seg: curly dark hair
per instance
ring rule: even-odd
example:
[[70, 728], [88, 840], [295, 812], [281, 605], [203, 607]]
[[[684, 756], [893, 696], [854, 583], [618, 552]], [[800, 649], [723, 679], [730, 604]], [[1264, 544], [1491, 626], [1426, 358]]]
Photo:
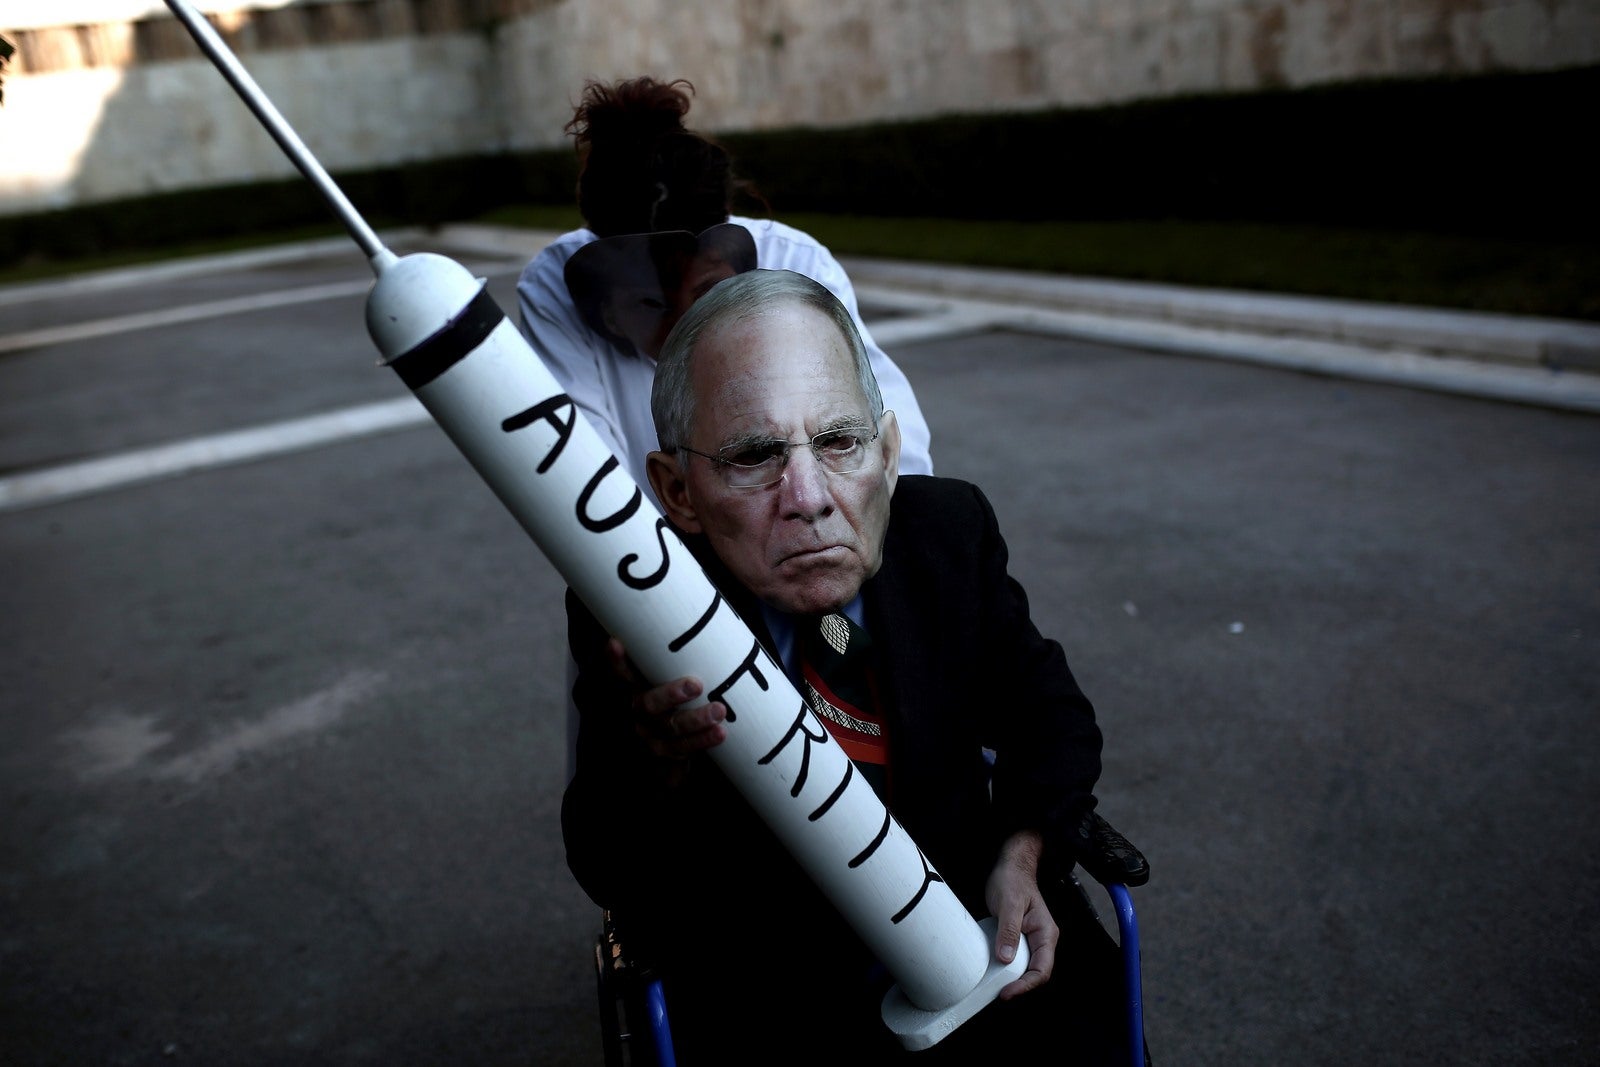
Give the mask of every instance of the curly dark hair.
[[564, 130], [574, 137], [581, 168], [577, 188], [578, 207], [589, 228], [601, 237], [668, 230], [685, 230], [695, 233], [727, 220], [734, 193], [752, 194], [745, 183], [733, 177], [729, 155], [720, 145], [687, 129], [684, 122], [695, 87], [685, 79], [667, 81], [645, 76], [609, 84], [587, 81], [580, 102]]

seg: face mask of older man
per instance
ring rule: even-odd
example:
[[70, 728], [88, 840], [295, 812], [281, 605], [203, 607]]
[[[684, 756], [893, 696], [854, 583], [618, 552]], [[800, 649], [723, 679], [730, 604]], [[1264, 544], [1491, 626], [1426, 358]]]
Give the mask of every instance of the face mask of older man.
[[652, 485], [673, 523], [690, 534], [701, 534], [735, 579], [771, 607], [790, 614], [815, 615], [843, 608], [878, 570], [898, 468], [900, 436], [893, 412], [885, 411], [875, 385], [864, 379], [838, 322], [814, 306], [789, 299], [732, 319], [698, 335], [685, 377], [675, 366], [664, 382], [659, 367], [657, 391], [667, 411], [689, 415], [681, 426], [657, 427], [674, 452], [654, 452], [647, 463]]

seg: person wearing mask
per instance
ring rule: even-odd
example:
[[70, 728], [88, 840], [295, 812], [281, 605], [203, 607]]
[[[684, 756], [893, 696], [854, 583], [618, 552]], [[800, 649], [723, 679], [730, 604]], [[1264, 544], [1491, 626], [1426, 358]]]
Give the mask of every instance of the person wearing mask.
[[930, 432], [907, 377], [873, 341], [861, 317], [850, 279], [829, 250], [806, 233], [777, 221], [731, 214], [732, 201], [744, 185], [734, 178], [729, 154], [713, 141], [685, 128], [692, 84], [644, 76], [611, 84], [589, 81], [566, 129], [574, 138], [581, 165], [576, 202], [587, 226], [560, 236], [527, 264], [517, 285], [520, 329], [569, 395], [641, 486], [648, 486], [643, 459], [656, 445], [648, 403], [661, 341], [694, 299], [725, 277], [754, 268], [792, 270], [820, 282], [845, 305], [860, 332], [887, 402], [898, 414], [902, 437], [901, 469], [907, 473], [931, 474]]
[[993, 1003], [928, 1051], [906, 1052], [878, 1019], [887, 974], [709, 754], [738, 728], [726, 702], [691, 705], [708, 680], [685, 677], [647, 685], [577, 597], [568, 595], [570, 645], [581, 668], [575, 695], [582, 715], [576, 772], [564, 795], [562, 822], [569, 867], [594, 902], [613, 912], [627, 940], [662, 978], [681, 1062], [703, 1064], [869, 1062], [982, 1065], [1038, 1055], [1078, 1065], [1129, 1062], [1117, 951], [1066, 877], [1090, 838], [1103, 737], [1060, 647], [1031, 622], [1026, 594], [1007, 571], [1007, 551], [991, 506], [974, 484], [901, 472], [899, 415], [887, 407], [849, 311], [821, 285], [793, 272], [755, 269], [719, 283], [682, 318], [663, 346], [652, 402], [659, 443], [646, 465], [667, 516], [723, 596], [792, 681], [820, 722], [974, 916], [996, 916], [995, 958], [1008, 962], [1026, 936], [1028, 967]]

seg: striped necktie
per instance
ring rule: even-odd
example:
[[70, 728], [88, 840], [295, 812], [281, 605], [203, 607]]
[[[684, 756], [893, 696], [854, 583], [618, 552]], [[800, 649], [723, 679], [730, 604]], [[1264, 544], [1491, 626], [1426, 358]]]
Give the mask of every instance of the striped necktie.
[[839, 613], [798, 621], [803, 687], [807, 701], [848, 756], [859, 765], [876, 786], [881, 786], [889, 756], [885, 721], [880, 711], [872, 668], [871, 637], [845, 615]]

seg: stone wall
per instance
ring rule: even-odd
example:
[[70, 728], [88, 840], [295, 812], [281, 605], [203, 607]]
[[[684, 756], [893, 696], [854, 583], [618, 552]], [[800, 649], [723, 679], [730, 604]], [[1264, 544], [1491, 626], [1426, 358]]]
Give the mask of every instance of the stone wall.
[[832, 125], [960, 112], [1092, 105], [1182, 94], [1292, 87], [1364, 79], [1552, 69], [1600, 62], [1600, 5], [1590, 0], [706, 0], [690, 5], [661, 0], [591, 0], [557, 4], [504, 29], [504, 50], [529, 62], [508, 69], [507, 95], [524, 117], [517, 143], [541, 145], [565, 117], [568, 98], [586, 76], [613, 77], [647, 71], [689, 77], [699, 90], [695, 119], [710, 129], [752, 129], [798, 124]]
[[[904, 119], [946, 113], [1093, 105], [1180, 94], [1255, 90], [1379, 78], [1554, 69], [1600, 63], [1600, 5], [1591, 0], [696, 0], [304, 0], [284, 6], [221, 11], [214, 19], [251, 73], [325, 166], [333, 171], [556, 145], [583, 80], [645, 73], [688, 78], [698, 87], [693, 124], [722, 131]], [[290, 176], [292, 168], [171, 16], [156, 13], [121, 22], [0, 28], [17, 46], [0, 109], [0, 215], [208, 185]]]

